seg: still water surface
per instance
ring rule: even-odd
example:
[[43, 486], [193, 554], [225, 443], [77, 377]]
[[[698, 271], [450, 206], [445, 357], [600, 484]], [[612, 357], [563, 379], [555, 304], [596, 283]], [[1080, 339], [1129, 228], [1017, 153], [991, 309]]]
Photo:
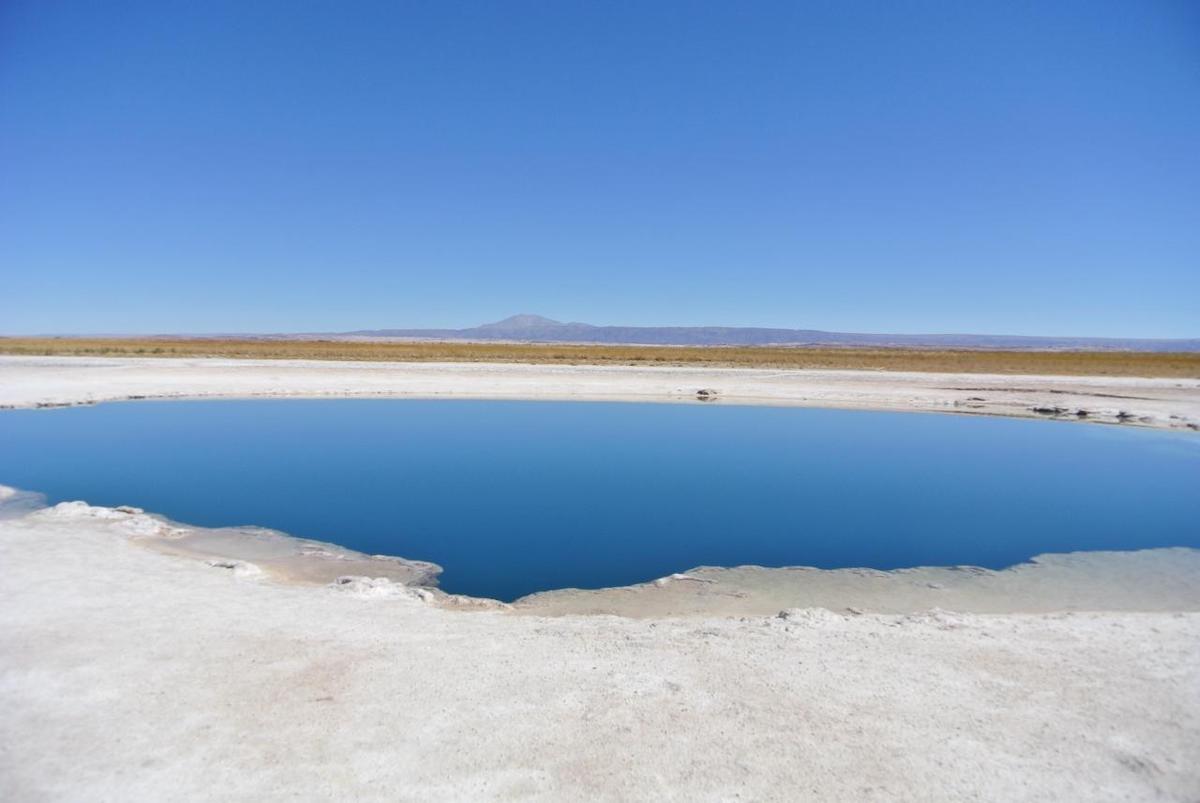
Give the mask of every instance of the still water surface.
[[507, 599], [547, 588], [621, 586], [701, 565], [808, 565], [828, 568], [966, 564], [1002, 568], [1042, 552], [1200, 545], [1200, 436], [1063, 423], [936, 415], [702, 405], [434, 400], [261, 400], [257, 401], [141, 402], [59, 409], [0, 411], [0, 483], [46, 493], [51, 502], [80, 499], [101, 505], [132, 504], [183, 522], [209, 526], [255, 524], [360, 550], [430, 560], [446, 568], [440, 584], [446, 591]]

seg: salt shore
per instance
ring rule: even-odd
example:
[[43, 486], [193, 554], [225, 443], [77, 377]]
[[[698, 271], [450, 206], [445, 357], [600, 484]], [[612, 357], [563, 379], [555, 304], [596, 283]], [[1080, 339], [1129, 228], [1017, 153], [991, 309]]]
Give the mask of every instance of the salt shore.
[[721, 368], [539, 365], [472, 363], [407, 363], [194, 359], [40, 357], [0, 356], [0, 407], [30, 407], [81, 404], [132, 399], [281, 397], [359, 397], [363, 396], [615, 400], [786, 405], [1016, 416], [1179, 429], [1200, 429], [1200, 380], [1102, 377], [1071, 377], [859, 371], [828, 371]]
[[[429, 587], [439, 568], [419, 561], [368, 556], [267, 531], [201, 530], [136, 511], [69, 503], [45, 509], [34, 496], [0, 490], [0, 799], [453, 799], [1200, 800], [1200, 552], [1185, 549], [1051, 556], [1005, 571], [938, 568], [891, 572], [740, 568], [693, 570], [629, 589], [549, 592], [508, 606], [447, 596]], [[131, 398], [382, 395], [692, 400], [699, 389], [715, 390], [718, 403], [775, 403], [1059, 416], [1027, 409], [1047, 403], [1088, 410], [1087, 419], [1183, 428], [1200, 420], [1200, 382], [1183, 381], [677, 369], [0, 358], [0, 406], [71, 404]], [[984, 408], [963, 408], [964, 394], [986, 398]]]

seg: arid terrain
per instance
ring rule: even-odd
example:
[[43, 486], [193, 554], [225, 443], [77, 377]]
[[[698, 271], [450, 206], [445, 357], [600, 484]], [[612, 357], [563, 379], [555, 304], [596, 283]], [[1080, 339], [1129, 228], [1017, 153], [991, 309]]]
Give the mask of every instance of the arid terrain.
[[1200, 378], [1200, 352], [1074, 351], [1012, 351], [972, 349], [824, 348], [762, 346], [648, 346], [517, 343], [192, 338], [0, 338], [0, 354], [44, 356], [153, 357], [213, 357], [231, 359], [261, 359], [402, 362], [479, 362], [565, 365], [646, 365], [1013, 374]]

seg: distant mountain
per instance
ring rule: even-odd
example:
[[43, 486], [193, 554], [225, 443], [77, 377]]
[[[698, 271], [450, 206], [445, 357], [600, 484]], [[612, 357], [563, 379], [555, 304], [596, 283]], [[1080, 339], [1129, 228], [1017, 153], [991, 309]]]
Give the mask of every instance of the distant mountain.
[[617, 344], [643, 345], [738, 346], [803, 346], [949, 348], [1028, 350], [1117, 350], [1163, 352], [1200, 352], [1200, 339], [1145, 339], [948, 334], [899, 335], [828, 332], [817, 330], [706, 326], [698, 327], [640, 327], [600, 326], [575, 322], [565, 323], [534, 314], [518, 314], [500, 321], [463, 329], [380, 329], [339, 333], [338, 337], [394, 339]]

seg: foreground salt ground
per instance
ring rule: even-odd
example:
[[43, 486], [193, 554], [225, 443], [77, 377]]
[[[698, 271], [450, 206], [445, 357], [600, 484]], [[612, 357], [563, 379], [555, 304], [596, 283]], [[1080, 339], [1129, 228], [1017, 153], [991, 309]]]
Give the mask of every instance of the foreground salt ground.
[[478, 799], [1197, 800], [1200, 788], [1200, 613], [1128, 613], [848, 615], [813, 608], [745, 618], [627, 619], [607, 616], [550, 618], [440, 609], [399, 585], [359, 582], [304, 587], [145, 548], [127, 532], [130, 520], [80, 506], [13, 514], [0, 525], [0, 798], [7, 800], [330, 799]]

